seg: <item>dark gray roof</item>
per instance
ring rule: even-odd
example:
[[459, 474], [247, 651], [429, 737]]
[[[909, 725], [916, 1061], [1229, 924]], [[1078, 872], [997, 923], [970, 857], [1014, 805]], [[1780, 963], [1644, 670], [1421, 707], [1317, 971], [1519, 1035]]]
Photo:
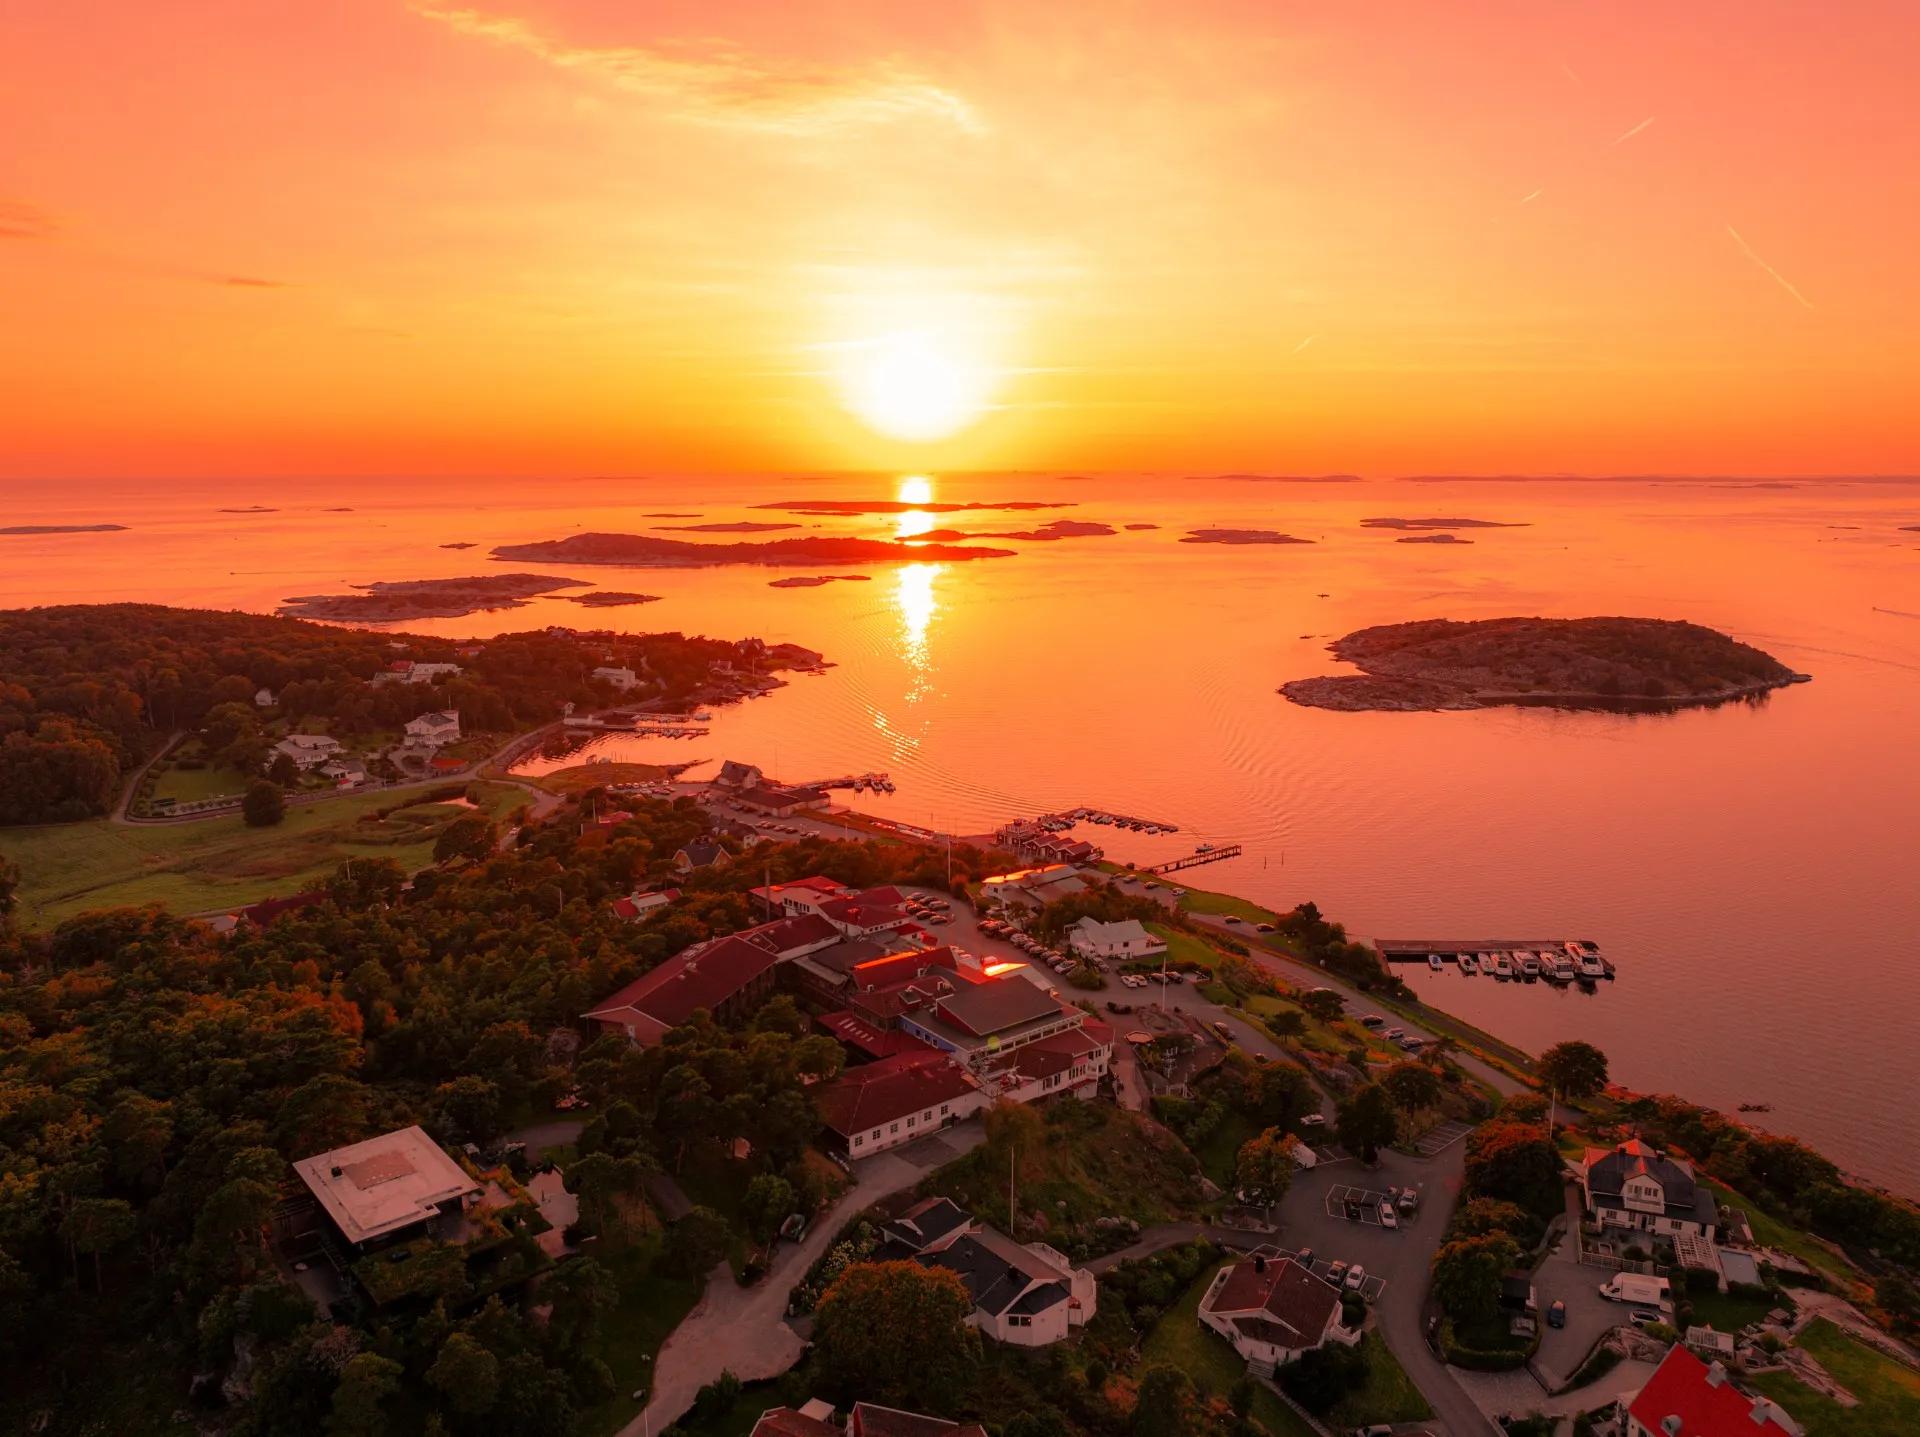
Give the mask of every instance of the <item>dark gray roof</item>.
[[1623, 1142], [1604, 1156], [1593, 1160], [1587, 1167], [1587, 1187], [1595, 1206], [1624, 1211], [1623, 1191], [1628, 1179], [1643, 1175], [1658, 1181], [1663, 1191], [1666, 1217], [1687, 1219], [1711, 1226], [1718, 1216], [1711, 1192], [1696, 1182], [1691, 1168], [1637, 1138]]
[[989, 1036], [1020, 1024], [1058, 1015], [1060, 1004], [1032, 982], [1016, 975], [966, 987], [939, 1002], [940, 1013], [949, 1021], [977, 1036]]
[[883, 1226], [882, 1231], [886, 1238], [917, 1252], [970, 1222], [970, 1216], [949, 1199], [938, 1197], [927, 1199]]
[[[925, 1265], [954, 1271], [966, 1286], [977, 1310], [998, 1317], [1014, 1307], [1035, 1280], [975, 1237], [967, 1236], [938, 1253], [921, 1255], [916, 1260]], [[1052, 1305], [1050, 1301], [1037, 1308], [1020, 1308], [1021, 1311], [1036, 1311]], [[1055, 1283], [1041, 1286], [1059, 1286]]]

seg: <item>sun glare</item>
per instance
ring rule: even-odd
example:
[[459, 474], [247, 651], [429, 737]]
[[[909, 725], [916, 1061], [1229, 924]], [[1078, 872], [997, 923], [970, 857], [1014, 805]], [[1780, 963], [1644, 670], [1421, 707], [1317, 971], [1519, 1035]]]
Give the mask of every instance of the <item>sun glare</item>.
[[902, 440], [931, 441], [948, 437], [975, 421], [985, 408], [991, 386], [986, 366], [934, 331], [900, 331], [846, 346], [839, 377], [845, 403], [861, 420], [880, 433]]

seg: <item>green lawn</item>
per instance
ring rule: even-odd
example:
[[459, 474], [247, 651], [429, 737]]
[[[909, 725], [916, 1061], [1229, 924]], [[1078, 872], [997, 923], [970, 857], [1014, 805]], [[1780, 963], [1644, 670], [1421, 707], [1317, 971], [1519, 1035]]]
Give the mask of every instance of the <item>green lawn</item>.
[[[1199, 1303], [1222, 1262], [1206, 1269], [1156, 1324], [1141, 1346], [1144, 1363], [1168, 1362], [1186, 1372], [1201, 1392], [1224, 1398], [1246, 1372], [1245, 1365], [1225, 1340], [1200, 1325], [1197, 1315]], [[1313, 1429], [1269, 1389], [1258, 1385], [1251, 1415], [1276, 1437], [1314, 1437]]]
[[1158, 923], [1145, 924], [1149, 931], [1167, 943], [1168, 951], [1166, 962], [1169, 967], [1201, 967], [1213, 972], [1223, 955], [1201, 937]]
[[1326, 1420], [1337, 1431], [1374, 1424], [1419, 1421], [1431, 1415], [1432, 1410], [1377, 1332], [1367, 1332], [1360, 1347], [1368, 1362], [1367, 1380], [1363, 1387], [1347, 1394], [1333, 1409]]
[[[420, 802], [424, 790], [350, 795], [290, 808], [279, 826], [252, 829], [236, 814], [165, 825], [122, 825], [103, 819], [64, 825], [0, 829], [0, 850], [23, 870], [18, 919], [28, 929], [47, 928], [88, 909], [159, 903], [178, 913], [211, 912], [299, 891], [325, 878], [346, 857], [385, 856], [412, 870], [428, 865], [437, 832], [463, 810], [453, 806]], [[513, 786], [480, 784], [481, 807], [497, 818], [521, 802], [525, 795]], [[375, 811], [412, 802], [383, 820]]]
[[[662, 1239], [657, 1231], [625, 1250], [597, 1259], [611, 1269], [622, 1293], [619, 1305], [603, 1322], [594, 1342], [594, 1350], [613, 1372], [616, 1395], [606, 1403], [583, 1414], [578, 1429], [586, 1437], [603, 1437], [620, 1429], [638, 1414], [653, 1383], [655, 1354], [671, 1332], [683, 1321], [700, 1297], [702, 1282], [661, 1272], [657, 1263]], [[635, 1402], [630, 1394], [642, 1391], [642, 1401]]]
[[1252, 1120], [1242, 1113], [1230, 1111], [1195, 1152], [1207, 1176], [1222, 1188], [1233, 1189], [1235, 1172], [1239, 1148], [1259, 1133]]
[[154, 799], [173, 799], [180, 803], [191, 803], [214, 798], [242, 796], [254, 777], [223, 765], [211, 765], [203, 768], [189, 769], [175, 766], [155, 775]]
[[1809, 1437], [1909, 1437], [1920, 1430], [1920, 1373], [1853, 1339], [1824, 1318], [1809, 1325], [1797, 1343], [1822, 1365], [1838, 1382], [1860, 1400], [1860, 1406], [1848, 1409], [1804, 1386], [1788, 1372], [1755, 1375], [1753, 1385], [1805, 1426]]
[[1251, 901], [1231, 895], [1184, 887], [1181, 891], [1181, 906], [1189, 912], [1218, 916], [1237, 916], [1249, 924], [1278, 923], [1280, 916], [1273, 911]]
[[1758, 1244], [1779, 1249], [1800, 1258], [1816, 1269], [1836, 1279], [1843, 1292], [1860, 1281], [1859, 1274], [1843, 1259], [1801, 1230], [1790, 1226], [1766, 1212], [1759, 1204], [1717, 1182], [1703, 1180], [1714, 1196], [1717, 1205], [1735, 1207], [1744, 1212]]
[[1776, 1307], [1793, 1307], [1790, 1295], [1785, 1292], [1763, 1297], [1713, 1292], [1689, 1295], [1687, 1300], [1692, 1306], [1692, 1324], [1712, 1326], [1720, 1332], [1733, 1333], [1749, 1323], [1759, 1320]]

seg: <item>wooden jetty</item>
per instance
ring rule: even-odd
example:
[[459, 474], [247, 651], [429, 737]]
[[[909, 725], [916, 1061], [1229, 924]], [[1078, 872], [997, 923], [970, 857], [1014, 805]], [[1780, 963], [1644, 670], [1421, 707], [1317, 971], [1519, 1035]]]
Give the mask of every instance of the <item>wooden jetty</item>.
[[871, 791], [877, 793], [893, 793], [896, 787], [886, 772], [870, 772], [862, 774], [815, 780], [793, 787], [833, 790]]
[[1205, 851], [1198, 851], [1176, 859], [1147, 867], [1144, 871], [1156, 874], [1169, 874], [1194, 867], [1240, 856], [1243, 852], [1243, 845], [1236, 842], [1215, 847]]

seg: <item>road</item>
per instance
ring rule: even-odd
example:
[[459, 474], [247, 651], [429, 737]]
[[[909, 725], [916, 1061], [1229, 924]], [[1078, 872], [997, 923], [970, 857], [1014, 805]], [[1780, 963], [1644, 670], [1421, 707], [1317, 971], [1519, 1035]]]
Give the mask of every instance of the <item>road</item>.
[[687, 1412], [701, 1388], [729, 1371], [743, 1382], [772, 1377], [789, 1370], [798, 1360], [805, 1344], [785, 1320], [788, 1295], [814, 1261], [824, 1253], [850, 1215], [879, 1200], [914, 1187], [931, 1170], [971, 1150], [985, 1138], [977, 1119], [856, 1164], [851, 1186], [832, 1210], [818, 1215], [803, 1244], [778, 1246], [767, 1275], [752, 1287], [740, 1287], [723, 1261], [709, 1276], [702, 1299], [659, 1349], [648, 1406], [622, 1429], [619, 1437], [646, 1437], [665, 1428]]

